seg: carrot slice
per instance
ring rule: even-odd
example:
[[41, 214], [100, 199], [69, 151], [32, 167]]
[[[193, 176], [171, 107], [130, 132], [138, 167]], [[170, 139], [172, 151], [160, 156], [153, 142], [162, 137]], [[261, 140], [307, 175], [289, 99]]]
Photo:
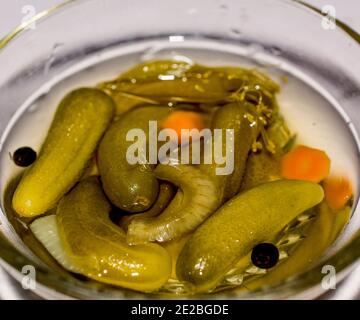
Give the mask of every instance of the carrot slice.
[[301, 145], [298, 146], [283, 157], [282, 162], [282, 177], [286, 179], [303, 180], [318, 183], [325, 179], [329, 175], [331, 162], [329, 158], [325, 152], [320, 150], [311, 148], [306, 146]]
[[[181, 139], [182, 129], [192, 130], [193, 129], [197, 129], [200, 131], [205, 128], [203, 117], [199, 114], [195, 112], [189, 111], [175, 111], [170, 114], [168, 118], [166, 118], [162, 124], [162, 128], [167, 129], [173, 129], [176, 133], [179, 141], [181, 144]], [[189, 134], [185, 135], [187, 141], [189, 141]]]
[[353, 191], [352, 186], [350, 182], [347, 178], [341, 177], [330, 177], [324, 181], [324, 185], [325, 197], [326, 201], [330, 207], [335, 210], [339, 210], [345, 207], [345, 206], [349, 201], [353, 195]]

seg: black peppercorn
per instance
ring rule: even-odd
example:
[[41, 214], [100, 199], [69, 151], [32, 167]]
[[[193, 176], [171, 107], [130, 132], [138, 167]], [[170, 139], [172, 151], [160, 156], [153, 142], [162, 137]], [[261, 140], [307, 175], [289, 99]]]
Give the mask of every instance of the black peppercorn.
[[13, 156], [13, 160], [15, 164], [21, 167], [27, 167], [34, 163], [37, 157], [37, 155], [35, 151], [32, 148], [28, 147], [21, 147], [14, 152]]
[[278, 248], [274, 245], [270, 243], [262, 243], [255, 246], [252, 251], [251, 258], [252, 261], [255, 266], [262, 269], [269, 269], [273, 267], [278, 263], [279, 259], [279, 252]]

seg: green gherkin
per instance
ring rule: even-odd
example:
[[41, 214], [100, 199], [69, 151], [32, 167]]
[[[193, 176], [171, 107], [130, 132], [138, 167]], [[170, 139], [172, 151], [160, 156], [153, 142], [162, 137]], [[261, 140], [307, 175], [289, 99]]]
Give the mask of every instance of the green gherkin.
[[[147, 153], [145, 149], [140, 150], [139, 158], [144, 158], [146, 163], [142, 164], [131, 164], [128, 162], [127, 155], [128, 148], [135, 142], [126, 140], [127, 135], [130, 129], [140, 129], [146, 134], [149, 130], [149, 121], [156, 121], [159, 123], [170, 114], [171, 108], [163, 106], [148, 106], [146, 107], [140, 107], [130, 111], [124, 115], [118, 120], [111, 125], [101, 142], [98, 153], [98, 161], [100, 174], [105, 192], [113, 204], [122, 209], [129, 212], [142, 212], [149, 209], [156, 200], [159, 192], [159, 183], [154, 174], [152, 165], [147, 164]], [[149, 139], [148, 134], [145, 141], [140, 142], [147, 149]]]
[[150, 244], [138, 246], [128, 246], [125, 240], [126, 236], [123, 230], [112, 223], [109, 217], [111, 206], [106, 198], [96, 177], [92, 177], [82, 181], [67, 195], [60, 202], [57, 209], [56, 215], [61, 241], [65, 251], [75, 270], [95, 280], [140, 291], [152, 291], [161, 287], [169, 278], [171, 271], [171, 258], [164, 248], [155, 244]]
[[211, 291], [233, 265], [252, 250], [255, 245], [262, 242], [270, 241], [291, 221], [298, 215], [323, 201], [324, 193], [321, 186], [313, 183], [300, 181], [281, 180], [264, 184], [236, 196], [226, 203], [193, 233], [180, 254], [177, 264], [177, 274], [180, 280], [186, 281], [195, 286], [197, 292]]
[[71, 92], [61, 101], [38, 158], [34, 164], [26, 170], [14, 194], [12, 203], [15, 210], [22, 217], [33, 217], [44, 213], [54, 207], [61, 198], [79, 179], [94, 153], [99, 141], [113, 118], [115, 111], [115, 106], [111, 98], [99, 90], [83, 88]]

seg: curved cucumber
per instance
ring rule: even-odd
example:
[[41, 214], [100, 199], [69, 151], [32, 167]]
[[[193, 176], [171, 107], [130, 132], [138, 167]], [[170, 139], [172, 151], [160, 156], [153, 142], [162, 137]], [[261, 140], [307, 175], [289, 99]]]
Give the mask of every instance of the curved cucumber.
[[128, 228], [127, 241], [133, 244], [151, 241], [165, 242], [179, 237], [193, 230], [197, 227], [212, 213], [217, 209], [220, 204], [219, 193], [215, 183], [211, 177], [209, 177], [197, 168], [187, 165], [165, 165], [159, 164], [155, 171], [156, 176], [160, 179], [170, 181], [180, 188], [172, 202], [159, 216], [152, 218], [136, 219], [131, 222]]
[[114, 116], [115, 107], [111, 98], [99, 90], [83, 88], [73, 91], [64, 98], [60, 104], [37, 160], [24, 174], [14, 194], [12, 203], [15, 210], [22, 217], [33, 217], [44, 213], [56, 205], [63, 195], [78, 181], [92, 156], [100, 139]]
[[186, 281], [195, 286], [197, 292], [204, 292], [212, 289], [233, 265], [252, 250], [255, 245], [262, 242], [270, 241], [291, 221], [298, 215], [321, 202], [324, 196], [322, 187], [316, 184], [300, 181], [285, 181], [281, 180], [264, 184], [239, 195], [235, 197], [226, 203], [202, 225], [196, 230], [184, 247], [177, 262], [177, 274], [180, 280]]
[[[127, 152], [129, 148], [135, 142], [126, 140], [128, 132], [132, 129], [141, 129], [144, 133], [149, 133], [149, 121], [152, 120], [160, 122], [170, 114], [170, 108], [156, 106], [158, 107], [143, 107], [132, 110], [126, 114], [117, 121], [113, 123], [101, 141], [98, 154], [99, 168], [104, 189], [106, 194], [114, 205], [128, 212], [141, 212], [149, 209], [157, 199], [159, 188], [159, 184], [153, 172], [153, 166], [146, 164], [130, 164], [127, 159]], [[146, 136], [146, 141], [138, 141], [143, 148], [137, 157], [147, 159], [147, 154], [146, 150], [149, 139]]]
[[99, 281], [140, 291], [149, 292], [159, 288], [169, 279], [171, 272], [171, 258], [165, 249], [158, 245], [152, 244], [137, 246], [130, 246], [126, 244], [124, 231], [112, 223], [109, 218], [111, 207], [101, 189], [98, 179], [93, 177], [82, 181], [67, 195], [60, 201], [56, 214], [61, 242], [68, 257], [75, 268], [88, 277]]
[[135, 220], [150, 218], [158, 216], [169, 204], [174, 197], [176, 191], [173, 185], [167, 182], [162, 182], [160, 185], [158, 197], [152, 207], [148, 210], [142, 213], [125, 216], [120, 220], [120, 226], [127, 230], [130, 223]]
[[[200, 167], [206, 174], [212, 177], [216, 180], [221, 195], [220, 197], [223, 202], [228, 200], [239, 192], [246, 166], [248, 155], [252, 145], [256, 141], [258, 134], [258, 130], [256, 126], [252, 126], [250, 122], [247, 118], [247, 113], [250, 105], [246, 103], [230, 103], [218, 109], [214, 115], [213, 121], [212, 125], [213, 129], [222, 129], [221, 146], [220, 148], [214, 140], [212, 149], [213, 155], [212, 159], [215, 159], [216, 154], [220, 154], [220, 157], [228, 153], [233, 161], [233, 170], [230, 174], [224, 175], [217, 174], [216, 170], [219, 168], [224, 167], [224, 164], [218, 164], [213, 160], [213, 164], [201, 164]], [[226, 129], [233, 129], [233, 143], [233, 147], [226, 139]], [[226, 149], [228, 144], [228, 151]]]

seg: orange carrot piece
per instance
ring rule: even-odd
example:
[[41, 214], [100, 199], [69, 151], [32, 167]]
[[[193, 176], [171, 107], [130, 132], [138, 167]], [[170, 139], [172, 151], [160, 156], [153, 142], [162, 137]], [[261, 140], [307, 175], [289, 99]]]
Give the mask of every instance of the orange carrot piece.
[[298, 146], [283, 157], [282, 162], [282, 177], [286, 179], [303, 180], [318, 183], [325, 179], [329, 175], [331, 162], [329, 158], [325, 152], [320, 150], [311, 148], [306, 146], [301, 145]]
[[[190, 130], [193, 129], [197, 129], [200, 131], [205, 128], [203, 117], [199, 114], [195, 112], [189, 111], [173, 111], [169, 116], [162, 124], [162, 128], [167, 129], [172, 129], [176, 132], [178, 139], [179, 143], [181, 143], [181, 139], [182, 129], [186, 129]], [[189, 139], [189, 135], [187, 135], [187, 140]]]
[[332, 209], [337, 210], [344, 208], [351, 198], [353, 194], [353, 190], [352, 186], [350, 182], [347, 178], [341, 177], [330, 177], [324, 181], [324, 185], [325, 197], [327, 203]]

